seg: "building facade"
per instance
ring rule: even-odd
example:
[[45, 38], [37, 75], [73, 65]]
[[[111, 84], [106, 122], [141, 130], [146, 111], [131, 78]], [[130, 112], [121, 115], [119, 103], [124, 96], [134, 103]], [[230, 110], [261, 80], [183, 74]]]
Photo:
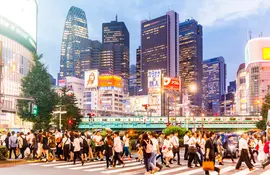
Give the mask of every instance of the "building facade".
[[229, 86], [227, 88], [227, 92], [230, 93], [235, 93], [236, 91], [236, 80], [229, 82]]
[[226, 86], [226, 65], [223, 57], [219, 57], [210, 59], [203, 61], [203, 71], [202, 78], [203, 76], [202, 83], [202, 106], [203, 110], [211, 115], [220, 115], [221, 97], [225, 94]]
[[67, 76], [72, 76], [80, 78], [81, 76], [81, 59], [80, 55], [82, 44], [82, 43], [86, 43], [88, 42], [83, 42], [88, 39], [88, 32], [86, 16], [85, 12], [81, 9], [73, 6], [69, 9], [69, 11], [66, 18], [63, 34], [61, 47], [60, 66], [60, 71], [59, 75], [58, 80], [63, 79]]
[[[192, 105], [201, 106], [202, 98], [201, 93], [202, 95], [202, 68], [203, 46], [202, 35], [203, 37], [202, 27], [196, 20], [192, 19], [193, 20], [187, 20], [179, 24], [179, 62], [180, 60], [179, 66], [179, 70], [182, 83], [182, 89], [186, 89], [188, 91], [189, 99]], [[195, 86], [196, 91], [192, 88], [190, 88]]]
[[141, 56], [141, 47], [139, 46], [136, 50], [136, 84], [138, 92], [139, 95], [140, 91], [139, 91], [142, 87], [142, 72], [143, 70], [141, 68], [142, 63]]
[[241, 63], [243, 64], [240, 64], [237, 72], [236, 85], [236, 94], [235, 92], [236, 106], [235, 111], [237, 115], [247, 115], [247, 100], [246, 83], [246, 78], [245, 63]]
[[253, 115], [260, 115], [261, 105], [264, 100], [265, 95], [267, 94], [268, 86], [270, 83], [270, 38], [256, 38], [248, 41], [245, 50], [245, 64], [246, 80], [247, 102], [247, 108], [248, 114]]
[[32, 54], [37, 52], [36, 51], [37, 17], [38, 9], [38, 3], [34, 0], [24, 0], [18, 1], [14, 0], [10, 0], [0, 4], [0, 64], [0, 94], [1, 98], [0, 109], [0, 129], [9, 129], [13, 131], [17, 131], [28, 132], [32, 127], [31, 123], [29, 122], [22, 121], [16, 113], [17, 109], [17, 100], [21, 95], [21, 79], [27, 75], [34, 63]]
[[130, 59], [129, 55], [130, 41], [129, 32], [124, 22], [121, 22], [117, 21], [117, 17], [116, 15], [116, 20], [108, 23], [103, 23], [102, 26], [102, 39], [104, 50], [102, 54], [102, 70], [99, 71], [102, 73], [107, 73], [107, 74], [120, 76], [123, 78], [124, 86], [124, 92], [128, 94], [129, 73], [129, 69]]
[[130, 68], [130, 72], [129, 85], [129, 96], [132, 96], [137, 95], [137, 88], [136, 79], [137, 81], [136, 76], [136, 66], [132, 64]]
[[164, 76], [173, 77], [178, 77], [179, 73], [179, 43], [178, 39], [179, 31], [179, 15], [173, 11], [169, 11], [164, 15], [154, 19], [150, 20], [143, 20], [141, 23], [141, 58], [142, 62], [141, 66], [142, 74], [141, 79], [142, 77], [142, 94], [146, 95], [148, 92], [148, 88], [147, 84], [148, 80], [148, 75], [147, 77], [148, 70], [161, 69]]

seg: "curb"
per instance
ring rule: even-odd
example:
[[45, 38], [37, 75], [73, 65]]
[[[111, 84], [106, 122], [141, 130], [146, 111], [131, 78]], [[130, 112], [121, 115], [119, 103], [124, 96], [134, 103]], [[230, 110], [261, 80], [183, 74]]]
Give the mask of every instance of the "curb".
[[10, 167], [13, 166], [22, 164], [26, 164], [28, 162], [25, 160], [18, 160], [14, 161], [12, 160], [9, 160], [5, 161], [0, 161], [0, 168]]

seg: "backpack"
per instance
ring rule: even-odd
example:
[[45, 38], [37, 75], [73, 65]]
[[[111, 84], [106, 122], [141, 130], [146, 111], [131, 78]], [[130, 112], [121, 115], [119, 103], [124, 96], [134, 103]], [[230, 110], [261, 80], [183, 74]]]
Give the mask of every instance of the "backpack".
[[56, 148], [56, 142], [54, 136], [50, 136], [49, 139], [49, 147], [52, 148]]
[[270, 142], [266, 142], [264, 146], [264, 153], [267, 153], [265, 154], [269, 153], [269, 146]]
[[150, 142], [150, 141], [149, 139], [149, 143], [145, 141], [146, 145], [146, 151], [145, 149], [146, 153], [152, 153], [153, 151], [153, 146]]
[[25, 137], [24, 139], [21, 135], [21, 137], [23, 141], [22, 148], [25, 149], [28, 147], [28, 143]]
[[83, 144], [82, 145], [83, 149], [88, 149], [89, 147], [87, 142], [86, 139], [81, 138], [83, 139]]

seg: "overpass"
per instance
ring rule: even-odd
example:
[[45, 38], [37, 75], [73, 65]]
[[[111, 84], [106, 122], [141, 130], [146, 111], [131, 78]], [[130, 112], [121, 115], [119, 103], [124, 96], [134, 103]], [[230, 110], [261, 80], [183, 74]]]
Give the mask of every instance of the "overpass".
[[[217, 116], [197, 117], [188, 117], [179, 116], [175, 117], [170, 117], [169, 121], [171, 124], [186, 128], [187, 126], [189, 129], [194, 128], [202, 128], [202, 124], [204, 129], [234, 129], [232, 130], [241, 129], [255, 129], [257, 121], [261, 120], [261, 116], [223, 116], [215, 117]], [[130, 117], [95, 117], [91, 119], [87, 118], [83, 118], [79, 126], [80, 129], [96, 129], [101, 128], [122, 129], [124, 130], [129, 129], [146, 129], [151, 130], [156, 129], [161, 130], [167, 127], [168, 121], [168, 117], [162, 116], [151, 117], [139, 116]]]

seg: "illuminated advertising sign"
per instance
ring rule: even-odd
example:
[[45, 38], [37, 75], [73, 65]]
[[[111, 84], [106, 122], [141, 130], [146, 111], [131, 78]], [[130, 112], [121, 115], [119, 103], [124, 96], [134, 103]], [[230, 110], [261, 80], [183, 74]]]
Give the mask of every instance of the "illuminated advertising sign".
[[37, 4], [36, 0], [0, 0], [0, 34], [1, 34], [10, 38], [14, 40], [22, 45], [32, 52], [36, 52], [36, 40], [37, 18]]
[[88, 70], [90, 71], [85, 71], [85, 77], [84, 75], [85, 79], [85, 84], [84, 82], [85, 88], [93, 88], [98, 86], [98, 78], [99, 80], [98, 76], [99, 74], [98, 70]]
[[151, 90], [155, 89], [158, 90], [161, 88], [161, 70], [148, 70], [148, 89]]
[[59, 87], [63, 87], [66, 86], [66, 80], [64, 79], [62, 79], [58, 81], [58, 85]]
[[132, 112], [145, 111], [145, 108], [141, 105], [144, 104], [148, 104], [148, 96], [131, 96], [130, 99], [130, 108]]
[[263, 48], [263, 52], [262, 50], [263, 56], [263, 60], [270, 60], [270, 48], [269, 47], [267, 48]]
[[181, 86], [180, 81], [180, 79], [178, 78], [174, 78], [164, 77], [163, 80], [164, 89], [167, 89], [178, 90], [179, 92], [180, 88], [180, 84]]
[[153, 116], [161, 116], [161, 94], [149, 94], [149, 95], [148, 99], [149, 97], [148, 104], [150, 105], [149, 109], [150, 109], [152, 117]]
[[99, 75], [98, 82], [98, 86], [101, 87], [114, 87], [121, 88], [123, 87], [122, 78], [117, 76], [105, 75], [101, 75], [100, 77]]

